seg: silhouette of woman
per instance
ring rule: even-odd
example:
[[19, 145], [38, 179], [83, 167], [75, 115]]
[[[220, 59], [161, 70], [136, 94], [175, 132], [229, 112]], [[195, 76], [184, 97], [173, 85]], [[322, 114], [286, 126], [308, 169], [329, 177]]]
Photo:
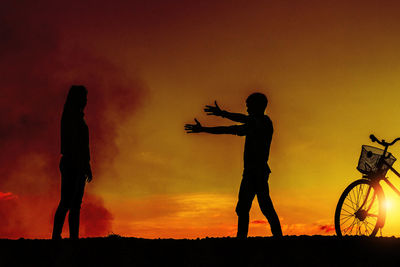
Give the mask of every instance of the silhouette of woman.
[[79, 239], [79, 230], [80, 210], [86, 181], [89, 182], [93, 179], [90, 165], [89, 136], [88, 127], [84, 119], [84, 115], [83, 111], [87, 103], [87, 91], [85, 87], [80, 85], [73, 85], [69, 90], [62, 115], [61, 122], [61, 152], [62, 156], [60, 161], [61, 183], [61, 197], [59, 205], [55, 214], [52, 239], [61, 239], [62, 230], [67, 212], [69, 211], [68, 219], [69, 223], [70, 239]]

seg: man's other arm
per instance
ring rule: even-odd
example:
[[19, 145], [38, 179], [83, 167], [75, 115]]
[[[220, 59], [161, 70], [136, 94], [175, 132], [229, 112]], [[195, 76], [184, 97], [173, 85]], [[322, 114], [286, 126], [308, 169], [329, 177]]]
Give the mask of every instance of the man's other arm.
[[226, 126], [208, 127], [203, 127], [203, 132], [214, 134], [229, 134], [243, 136], [246, 134], [246, 129], [245, 125], [234, 125], [232, 126]]
[[243, 123], [247, 123], [248, 121], [248, 116], [244, 114], [238, 113], [233, 113], [223, 110], [222, 109], [221, 117], [229, 119], [233, 121]]
[[196, 124], [187, 124], [185, 125], [185, 129], [187, 133], [199, 133], [203, 132], [213, 134], [230, 134], [242, 136], [246, 135], [247, 129], [246, 125], [238, 125], [226, 126], [208, 127], [204, 127], [195, 119]]
[[223, 110], [222, 111], [215, 100], [215, 106], [210, 105], [206, 105], [206, 106], [204, 109], [204, 111], [208, 114], [206, 115], [211, 115], [218, 116], [229, 119], [233, 121], [243, 123], [247, 123], [248, 121], [248, 116], [244, 114], [238, 113], [233, 113]]

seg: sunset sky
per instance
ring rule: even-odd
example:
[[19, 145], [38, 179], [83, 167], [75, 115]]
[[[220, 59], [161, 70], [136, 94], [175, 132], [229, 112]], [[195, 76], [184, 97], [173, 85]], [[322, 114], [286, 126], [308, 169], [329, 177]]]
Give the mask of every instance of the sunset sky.
[[[206, 126], [231, 125], [230, 121], [205, 115], [203, 107], [217, 100], [222, 109], [245, 113], [245, 98], [254, 91], [265, 93], [270, 101], [266, 112], [275, 124], [269, 164], [272, 170], [269, 182], [271, 196], [280, 219], [284, 235], [334, 234], [333, 221], [336, 204], [346, 186], [362, 176], [356, 169], [362, 144], [371, 144], [368, 136], [372, 133], [389, 141], [400, 136], [400, 3], [396, 1], [314, 1], [310, 0], [282, 1], [178, 1], [174, 0], [124, 1], [18, 1], [4, 0], [0, 12], [0, 152], [0, 238], [50, 238], [53, 216], [59, 200], [60, 175], [58, 170], [59, 152], [59, 123], [67, 91], [72, 84], [84, 84], [89, 91], [86, 118], [89, 127], [94, 179], [86, 188], [82, 211], [81, 236], [103, 236], [113, 233], [125, 236], [152, 238], [186, 238], [232, 236], [236, 234], [237, 219], [235, 209], [243, 166], [244, 137], [184, 133], [184, 125], [196, 118]], [[400, 198], [384, 187], [387, 198], [392, 202], [383, 231], [384, 236], [400, 236]], [[255, 199], [250, 217], [249, 236], [268, 236], [272, 233]], [[392, 152], [400, 157], [400, 144], [393, 147]], [[400, 180], [389, 174], [394, 184], [400, 186]]]

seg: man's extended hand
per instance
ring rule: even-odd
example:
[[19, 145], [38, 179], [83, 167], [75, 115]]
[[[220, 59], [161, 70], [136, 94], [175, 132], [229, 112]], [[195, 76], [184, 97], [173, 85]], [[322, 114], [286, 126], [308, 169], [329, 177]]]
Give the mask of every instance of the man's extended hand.
[[203, 131], [203, 128], [199, 121], [198, 122], [196, 118], [195, 120], [196, 124], [186, 124], [185, 127], [185, 131], [188, 133], [198, 133]]
[[89, 167], [87, 171], [86, 177], [86, 181], [89, 183], [92, 181], [93, 177], [90, 165], [89, 166]]
[[207, 115], [222, 116], [222, 111], [218, 105], [216, 101], [215, 102], [214, 101], [215, 105], [216, 106], [206, 105], [206, 107], [204, 108], [204, 112], [205, 111]]

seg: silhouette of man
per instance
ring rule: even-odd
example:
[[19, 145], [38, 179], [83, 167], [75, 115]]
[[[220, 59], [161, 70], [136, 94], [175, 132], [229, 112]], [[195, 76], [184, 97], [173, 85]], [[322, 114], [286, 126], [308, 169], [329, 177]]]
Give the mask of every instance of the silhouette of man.
[[69, 223], [70, 239], [79, 239], [79, 232], [80, 210], [86, 181], [89, 182], [92, 180], [92, 174], [90, 164], [89, 139], [89, 134], [88, 127], [84, 119], [84, 115], [83, 111], [87, 103], [87, 89], [83, 86], [73, 85], [70, 89], [65, 103], [61, 121], [61, 152], [62, 156], [60, 161], [61, 183], [61, 197], [60, 202], [55, 214], [52, 239], [61, 239], [61, 235], [63, 226], [67, 212], [69, 211], [68, 219]]
[[264, 114], [268, 101], [265, 95], [261, 93], [253, 93], [247, 98], [246, 102], [248, 115], [233, 113], [220, 109], [216, 101], [214, 106], [207, 105], [204, 110], [209, 115], [219, 116], [243, 124], [239, 125], [212, 127], [204, 127], [195, 119], [196, 124], [185, 124], [185, 130], [189, 133], [200, 133], [202, 132], [214, 134], [231, 134], [241, 136], [246, 136], [244, 152], [244, 165], [243, 178], [240, 187], [236, 212], [238, 216], [238, 225], [237, 238], [247, 238], [249, 221], [249, 213], [253, 200], [256, 194], [262, 212], [268, 220], [274, 237], [281, 237], [282, 233], [279, 219], [275, 210], [269, 194], [268, 178], [271, 171], [267, 163], [269, 157], [269, 153], [273, 130], [272, 122], [268, 116]]

